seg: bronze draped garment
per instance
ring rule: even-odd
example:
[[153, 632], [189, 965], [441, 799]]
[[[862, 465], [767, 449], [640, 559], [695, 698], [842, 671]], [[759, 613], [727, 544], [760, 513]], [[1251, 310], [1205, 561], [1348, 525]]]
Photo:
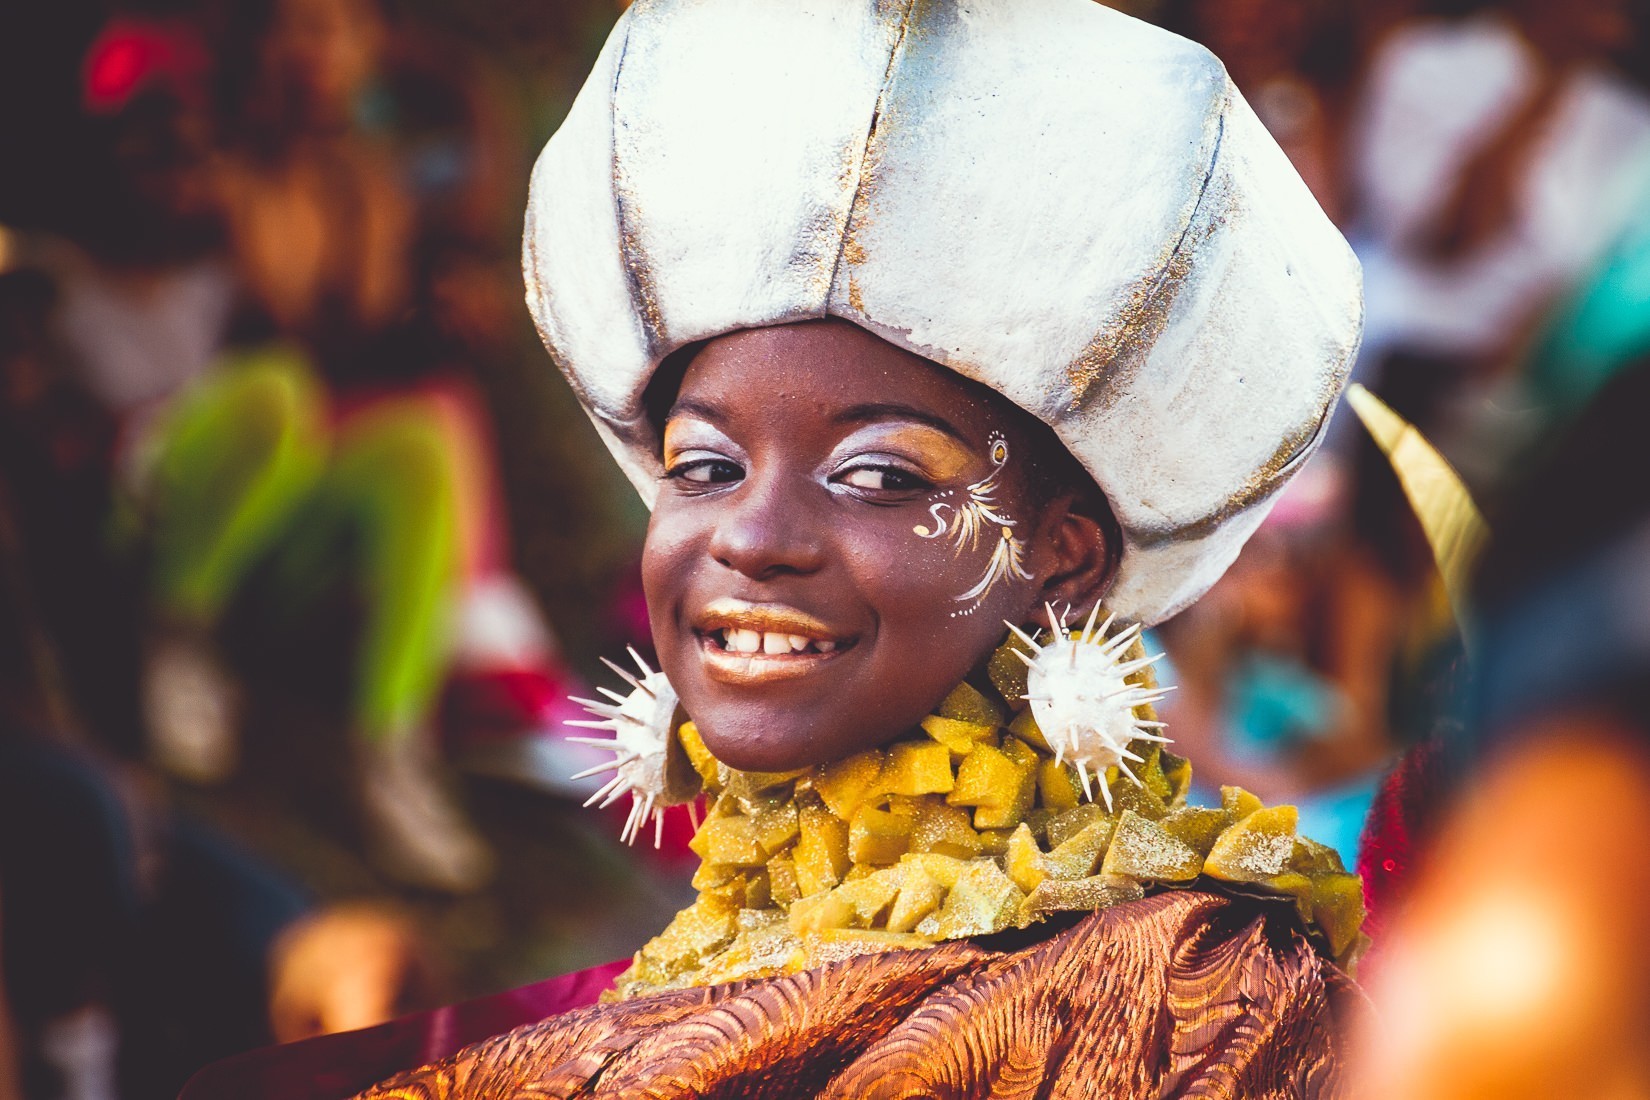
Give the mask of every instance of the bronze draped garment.
[[717, 1098], [822, 1096], [834, 1098], [973, 1097], [1241, 1098], [1332, 1097], [1341, 1094], [1345, 1016], [1362, 1010], [1362, 993], [1307, 942], [1289, 904], [1181, 890], [1102, 910], [1029, 946], [999, 950], [968, 941], [854, 957], [791, 976], [672, 991], [574, 1010], [475, 1044], [446, 1059], [397, 1076], [359, 1095], [362, 1100], [502, 1100], [506, 1097]]

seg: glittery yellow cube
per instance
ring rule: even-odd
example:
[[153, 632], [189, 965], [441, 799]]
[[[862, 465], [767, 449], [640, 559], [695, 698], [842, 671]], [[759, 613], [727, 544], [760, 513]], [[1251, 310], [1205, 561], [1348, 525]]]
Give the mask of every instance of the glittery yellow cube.
[[940, 716], [930, 716], [922, 720], [921, 727], [928, 736], [948, 750], [953, 757], [959, 760], [971, 752], [976, 744], [991, 739], [995, 726], [965, 720]]
[[878, 787], [887, 794], [910, 796], [949, 793], [955, 787], [951, 763], [951, 753], [944, 744], [920, 742], [900, 742], [890, 750], [888, 759], [879, 776]]
[[910, 814], [899, 814], [877, 809], [870, 806], [863, 806], [854, 813], [849, 832], [849, 857], [854, 864], [888, 865], [897, 862], [911, 847], [913, 820]]
[[942, 904], [948, 891], [946, 886], [929, 874], [923, 865], [909, 860], [901, 864], [902, 880], [900, 889], [888, 916], [886, 927], [893, 932], [910, 932]]
[[799, 834], [799, 814], [794, 801], [788, 801], [763, 808], [752, 818], [753, 828], [757, 842], [766, 854], [772, 856], [783, 851], [795, 841]]
[[688, 720], [678, 727], [676, 736], [693, 768], [707, 788], [714, 788], [718, 783], [719, 765], [704, 743], [694, 722]]
[[992, 860], [975, 860], [965, 866], [938, 913], [918, 923], [917, 932], [926, 934], [931, 921], [939, 938], [952, 939], [995, 933], [1014, 926], [1026, 895]]
[[1095, 872], [1095, 868], [1113, 838], [1114, 820], [1103, 816], [1045, 854], [1042, 863], [1048, 877], [1063, 880], [1074, 880], [1087, 877]]
[[1102, 820], [1107, 816], [1102, 807], [1091, 802], [1085, 802], [1050, 819], [1046, 829], [1049, 850], [1055, 848], [1086, 828]]
[[958, 720], [991, 730], [1004, 722], [1007, 716], [999, 705], [970, 684], [965, 682], [960, 684], [949, 693], [936, 709], [936, 714], [941, 718]]
[[768, 865], [771, 895], [775, 904], [787, 908], [802, 896], [794, 862], [790, 859], [773, 859]]
[[804, 806], [799, 813], [799, 838], [792, 852], [798, 886], [804, 898], [836, 886], [849, 867], [848, 847], [849, 833], [847, 823], [820, 806]]
[[958, 771], [957, 784], [947, 802], [976, 807], [972, 825], [977, 829], [1012, 829], [1020, 823], [1031, 808], [1035, 796], [1037, 771], [1041, 759], [1022, 742], [1008, 737], [1000, 750], [983, 743], [964, 760]]
[[970, 815], [966, 809], [941, 803], [925, 801], [914, 807], [910, 846], [913, 851], [937, 853], [967, 859], [980, 855], [984, 848], [984, 838], [970, 825]]
[[868, 928], [882, 925], [901, 888], [903, 875], [899, 868], [890, 866], [859, 881], [840, 886], [832, 893], [848, 902], [853, 908], [855, 926]]
[[1332, 954], [1338, 958], [1352, 946], [1358, 935], [1365, 916], [1365, 905], [1361, 879], [1357, 875], [1348, 873], [1332, 873], [1315, 878], [1312, 899], [1312, 917], [1329, 940]]
[[1076, 808], [1082, 801], [1081, 787], [1074, 771], [1070, 766], [1050, 759], [1043, 759], [1038, 766], [1038, 793], [1040, 805], [1051, 811], [1061, 812]]
[[869, 801], [880, 792], [879, 782], [887, 755], [878, 750], [872, 750], [817, 769], [813, 781], [813, 788], [830, 812], [846, 821], [863, 804]]
[[1043, 853], [1038, 847], [1029, 827], [1022, 823], [1010, 837], [1005, 863], [1005, 871], [1014, 883], [1029, 894], [1047, 875], [1043, 865]]
[[1260, 882], [1282, 873], [1286, 869], [1297, 840], [1298, 811], [1292, 805], [1256, 809], [1220, 834], [1211, 847], [1204, 870], [1213, 877], [1236, 882]]
[[[955, 785], [945, 801], [953, 805], [1000, 808], [1014, 804], [1018, 800], [1022, 786], [1029, 777], [1034, 785], [1035, 777], [1029, 767], [988, 742], [982, 742], [973, 749], [958, 768]], [[977, 820], [976, 827], [983, 827]]]
[[1121, 813], [1100, 870], [1103, 876], [1122, 876], [1142, 881], [1180, 882], [1193, 880], [1203, 868], [1203, 857], [1197, 852], [1168, 834], [1160, 824], [1131, 810]]
[[901, 858], [901, 867], [915, 867], [948, 890], [954, 886], [964, 868], [968, 865], [968, 861], [949, 856], [927, 853], [911, 853]]
[[755, 866], [764, 862], [766, 858], [753, 819], [742, 816], [725, 816], [705, 821], [689, 846], [708, 863], [742, 866]]

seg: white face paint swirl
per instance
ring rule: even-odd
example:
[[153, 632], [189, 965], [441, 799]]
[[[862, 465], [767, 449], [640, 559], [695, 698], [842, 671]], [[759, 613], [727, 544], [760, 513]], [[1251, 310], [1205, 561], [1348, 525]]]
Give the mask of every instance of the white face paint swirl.
[[[912, 529], [920, 538], [933, 539], [950, 535], [954, 556], [977, 549], [983, 537], [991, 542], [991, 550], [984, 574], [976, 584], [955, 599], [968, 606], [952, 613], [953, 617], [973, 614], [996, 584], [1008, 576], [1024, 581], [1032, 578], [1023, 565], [1024, 546], [1013, 533], [1017, 522], [999, 511], [996, 500], [1001, 475], [1010, 455], [1008, 445], [1002, 434], [994, 432], [990, 437], [989, 456], [993, 468], [990, 474], [966, 488], [967, 499], [959, 505], [942, 498], [956, 498], [959, 490], [948, 490], [928, 509], [934, 525], [918, 525]], [[997, 533], [995, 537], [987, 533], [994, 526]]]

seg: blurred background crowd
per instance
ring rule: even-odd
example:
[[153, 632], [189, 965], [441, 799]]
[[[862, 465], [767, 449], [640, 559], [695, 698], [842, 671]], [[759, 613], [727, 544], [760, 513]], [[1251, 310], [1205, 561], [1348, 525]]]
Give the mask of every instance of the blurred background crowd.
[[[81, 0], [0, 14], [0, 1085], [0, 1097], [168, 1097], [204, 1062], [265, 1043], [347, 1028], [616, 958], [657, 930], [688, 893], [683, 818], [661, 851], [621, 849], [612, 817], [580, 808], [579, 753], [560, 725], [605, 656], [649, 647], [635, 566], [645, 516], [542, 351], [522, 306], [518, 242], [530, 159], [554, 129], [622, 5], [599, 0]], [[1564, 812], [1604, 805], [1605, 771], [1650, 805], [1650, 769], [1636, 755], [1650, 725], [1646, 524], [1650, 522], [1650, 6], [1639, 0], [1147, 0], [1119, 6], [1213, 48], [1363, 260], [1368, 329], [1356, 376], [1429, 435], [1487, 506], [1495, 539], [1478, 576], [1464, 633], [1391, 467], [1346, 415], [1220, 586], [1159, 633], [1181, 690], [1166, 718], [1208, 790], [1232, 783], [1302, 807], [1302, 828], [1361, 865], [1380, 934], [1402, 895], [1447, 912], [1466, 904], [1417, 870], [1434, 847], [1455, 889], [1518, 843], [1527, 886], [1538, 856], [1625, 887], [1645, 875], [1532, 823], [1521, 841], [1506, 812], [1472, 834], [1462, 779], [1504, 784], [1502, 802]], [[1379, 942], [1371, 963], [1412, 1000], [1422, 970]], [[1418, 1024], [1392, 1040], [1424, 1066], [1430, 1040]], [[1471, 1080], [1447, 1095], [1514, 1095]]]

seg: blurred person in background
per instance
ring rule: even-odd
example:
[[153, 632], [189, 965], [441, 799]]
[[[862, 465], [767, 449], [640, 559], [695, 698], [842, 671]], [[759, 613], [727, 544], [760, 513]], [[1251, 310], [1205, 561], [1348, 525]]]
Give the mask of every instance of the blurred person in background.
[[1399, 410], [1436, 438], [1472, 481], [1485, 482], [1504, 455], [1496, 445], [1463, 436], [1467, 394], [1483, 395], [1487, 379], [1512, 368], [1549, 309], [1587, 275], [1635, 213], [1650, 177], [1650, 97], [1645, 88], [1646, 12], [1627, 0], [1595, 0], [1565, 5], [1513, 0], [1410, 21], [1388, 35], [1375, 56], [1349, 136], [1351, 237], [1364, 264], [1368, 322], [1361, 370], [1374, 389], [1407, 386], [1421, 394], [1418, 404]]
[[1352, 478], [1327, 461], [1303, 473], [1229, 571], [1205, 599], [1166, 625], [1161, 632], [1180, 683], [1176, 698], [1163, 708], [1201, 763], [1207, 789], [1237, 784], [1269, 798], [1298, 802], [1302, 821], [1352, 865], [1358, 856], [1360, 832], [1380, 778], [1400, 748], [1418, 736], [1415, 694], [1426, 691], [1437, 672], [1439, 621], [1449, 616], [1424, 539], [1383, 456], [1371, 442], [1359, 439]]
[[1650, 178], [1648, 174], [1632, 222], [1607, 254], [1596, 275], [1558, 309], [1518, 372], [1514, 399], [1529, 412], [1526, 435], [1537, 438], [1572, 419], [1598, 397], [1599, 391], [1629, 365], [1650, 353]]
[[264, 0], [227, 7], [219, 74], [223, 143], [216, 167], [231, 256], [243, 292], [237, 322], [242, 341], [293, 339], [310, 349], [324, 372], [358, 369], [373, 358], [373, 343], [402, 318], [410, 303], [414, 202], [399, 174], [388, 134], [363, 125], [364, 99], [377, 76], [388, 29], [373, 0]]
[[[423, 53], [390, 51], [397, 38], [376, 4], [274, 0], [230, 10], [220, 69], [227, 141], [218, 162], [230, 253], [244, 290], [234, 329], [239, 343], [297, 339], [321, 380], [264, 359], [264, 382], [285, 396], [252, 399], [300, 442], [265, 455], [289, 500], [301, 498], [317, 464], [315, 441], [330, 436], [332, 455], [313, 506], [297, 506], [303, 546], [287, 558], [303, 574], [354, 549], [364, 572], [365, 621], [353, 712], [368, 823], [383, 864], [408, 882], [450, 890], [472, 889], [486, 876], [486, 852], [429, 774], [435, 707], [443, 682], [457, 674], [459, 700], [479, 701], [495, 724], [501, 707], [514, 735], [553, 724], [566, 686], [549, 632], [507, 565], [507, 540], [485, 413], [467, 377], [468, 361], [500, 327], [499, 286], [489, 286], [483, 270], [501, 158], [488, 141], [484, 101], [465, 92], [466, 74]], [[176, 485], [187, 516], [222, 489], [189, 482], [201, 464], [185, 456]], [[227, 445], [235, 415], [206, 397], [200, 423], [210, 446]], [[198, 624], [213, 615], [185, 611]]]
[[[1362, 361], [1371, 384], [1400, 412], [1439, 440], [1477, 481], [1492, 480], [1516, 435], [1503, 410], [1538, 405], [1573, 410], [1582, 391], [1577, 355], [1524, 355], [1524, 347], [1551, 307], [1607, 253], [1650, 196], [1650, 102], [1642, 88], [1643, 11], [1600, 0], [1583, 5], [1380, 5], [1335, 25], [1340, 57], [1371, 58], [1347, 140], [1351, 175], [1342, 208], [1365, 264], [1369, 324]], [[1347, 828], [1316, 827], [1352, 842], [1358, 810], [1372, 795], [1374, 773], [1398, 746], [1426, 741], [1448, 717], [1447, 697], [1460, 674], [1459, 644], [1448, 625], [1448, 607], [1423, 543], [1383, 458], [1343, 420], [1331, 450], [1353, 491], [1324, 511], [1324, 530], [1343, 533], [1308, 540], [1299, 529], [1267, 531], [1218, 590], [1165, 635], [1188, 683], [1178, 706], [1210, 717], [1181, 727], [1225, 732], [1202, 753], [1216, 769], [1273, 797], [1303, 797], [1303, 813], [1339, 808]], [[1636, 306], [1621, 297], [1630, 280], [1615, 280], [1575, 307], [1577, 320], [1598, 331], [1606, 313], [1624, 330]], [[1255, 31], [1256, 47], [1233, 51], [1233, 74], [1288, 71], [1274, 46], [1303, 25], [1297, 17], [1277, 40]], [[1246, 38], [1193, 5], [1192, 34]], [[1525, 391], [1510, 395], [1493, 378], [1528, 362], [1533, 373]], [[1634, 265], [1634, 236], [1615, 249], [1617, 266]], [[1282, 5], [1298, 17], [1310, 7]]]
[[[624, 541], [591, 527], [579, 462], [602, 463], [593, 432], [568, 393], [561, 401], [576, 424], [554, 418], [537, 399], [551, 382], [534, 357], [513, 366], [516, 339], [533, 341], [520, 305], [517, 120], [499, 102], [501, 66], [397, 23], [387, 27], [373, 72], [355, 91], [349, 129], [383, 154], [372, 171], [388, 170], [414, 213], [402, 260], [405, 303], [353, 353], [346, 338], [323, 360], [321, 337], [349, 326], [288, 334], [243, 287], [222, 185], [237, 165], [253, 164], [210, 81], [228, 56], [229, 14], [249, 20], [243, 58], [258, 51], [255, 11], [214, 9], [196, 17], [113, 19], [82, 9], [44, 14], [66, 25], [61, 35], [3, 32], [33, 17], [0, 16], [0, 85], [27, 91], [0, 105], [0, 136], [21, 153], [0, 175], [0, 479], [9, 483], [41, 632], [61, 652], [62, 697], [121, 764], [99, 757], [87, 785], [97, 791], [139, 772], [152, 799], [143, 820], [171, 819], [173, 804], [202, 815], [328, 899], [398, 888], [442, 947], [456, 986], [442, 996], [480, 993], [608, 957], [676, 908], [680, 892], [654, 880], [637, 880], [630, 857], [599, 827], [543, 797], [472, 781], [486, 796], [471, 803], [506, 864], [529, 870], [462, 897], [476, 864], [397, 858], [393, 825], [366, 824], [380, 839], [364, 854], [359, 807], [364, 793], [350, 772], [375, 584], [398, 608], [431, 606], [432, 586], [403, 584], [376, 562], [460, 561], [436, 608], [443, 630], [391, 632], [419, 670], [440, 661], [416, 695], [425, 725], [400, 744], [426, 773], [404, 787], [373, 785], [403, 819], [416, 810], [429, 765], [427, 737], [440, 728], [450, 760], [538, 783], [564, 779], [590, 762], [558, 757], [560, 737], [539, 736], [566, 705], [567, 684], [551, 640], [501, 565], [509, 550], [489, 454], [493, 442], [469, 383], [479, 366], [496, 410], [510, 418], [519, 493], [525, 431], [535, 493], [558, 539], [526, 548], [538, 557], [537, 588], [575, 587], [595, 571], [560, 568], [557, 553], [567, 545], [611, 554]], [[236, 767], [232, 781], [208, 790], [143, 769], [142, 685], [157, 652], [181, 634], [217, 675], [193, 701], [224, 700], [225, 737], [205, 760]], [[314, 951], [315, 936], [274, 937], [275, 952], [292, 943], [259, 1033], [198, 1052], [196, 1064], [268, 1040], [365, 1025], [422, 1000], [390, 992], [368, 1013], [319, 1007], [338, 954], [390, 971], [397, 952], [362, 943], [362, 921], [331, 924], [330, 951]], [[206, 952], [155, 961], [184, 1000], [214, 964]], [[6, 902], [12, 944], [66, 881]], [[14, 834], [19, 842], [42, 836], [35, 862], [75, 863], [43, 818]], [[293, 483], [283, 469], [312, 489], [284, 523], [269, 523], [272, 502], [286, 508]], [[349, 443], [398, 436], [375, 454], [387, 479]], [[460, 483], [460, 498], [425, 492], [431, 482]]]
[[167, 395], [207, 369], [221, 342], [233, 291], [217, 246], [216, 218], [204, 175], [210, 129], [201, 81], [206, 58], [194, 39], [177, 27], [118, 20], [87, 30], [78, 56], [57, 59], [77, 83], [41, 104], [40, 114], [57, 125], [7, 182], [5, 217], [19, 220], [25, 231], [9, 233], [8, 271], [0, 276], [0, 360], [5, 388], [0, 395], [0, 447], [40, 604], [64, 653], [66, 671], [91, 723], [112, 743], [130, 749], [140, 744], [136, 635], [139, 600], [133, 575], [108, 555], [108, 521], [115, 497], [112, 473], [122, 431], [136, 430]]

